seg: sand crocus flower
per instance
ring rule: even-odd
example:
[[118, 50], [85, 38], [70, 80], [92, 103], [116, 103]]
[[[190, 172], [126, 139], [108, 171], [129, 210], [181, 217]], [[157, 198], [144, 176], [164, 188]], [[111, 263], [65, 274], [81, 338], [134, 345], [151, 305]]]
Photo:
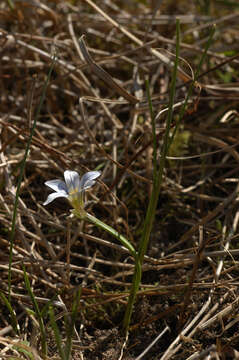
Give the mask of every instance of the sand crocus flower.
[[48, 204], [57, 198], [64, 197], [68, 199], [74, 209], [79, 212], [83, 211], [84, 207], [84, 192], [95, 184], [95, 180], [102, 174], [98, 171], [91, 171], [86, 173], [80, 178], [79, 174], [75, 171], [66, 170], [64, 173], [64, 177], [65, 181], [59, 180], [50, 180], [45, 182], [45, 184], [56, 192], [50, 194], [47, 199], [43, 204], [44, 205]]

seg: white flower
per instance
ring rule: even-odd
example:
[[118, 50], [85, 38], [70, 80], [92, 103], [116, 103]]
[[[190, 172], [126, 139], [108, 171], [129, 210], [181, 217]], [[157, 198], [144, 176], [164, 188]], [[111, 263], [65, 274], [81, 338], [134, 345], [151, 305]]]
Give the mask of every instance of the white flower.
[[65, 182], [61, 180], [54, 180], [46, 181], [45, 184], [56, 192], [50, 194], [47, 199], [43, 204], [44, 205], [48, 204], [57, 198], [64, 197], [68, 199], [74, 209], [79, 210], [83, 210], [84, 206], [84, 192], [95, 184], [95, 180], [102, 174], [98, 171], [91, 171], [84, 174], [80, 180], [79, 174], [75, 171], [66, 170], [64, 173]]

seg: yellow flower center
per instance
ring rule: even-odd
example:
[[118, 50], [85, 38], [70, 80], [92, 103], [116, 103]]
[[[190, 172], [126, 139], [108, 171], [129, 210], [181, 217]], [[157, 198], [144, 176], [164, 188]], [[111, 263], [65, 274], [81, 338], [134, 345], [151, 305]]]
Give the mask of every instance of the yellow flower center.
[[83, 196], [83, 192], [79, 192], [78, 188], [75, 188], [70, 190], [68, 199], [75, 210], [76, 209], [83, 209], [84, 207]]

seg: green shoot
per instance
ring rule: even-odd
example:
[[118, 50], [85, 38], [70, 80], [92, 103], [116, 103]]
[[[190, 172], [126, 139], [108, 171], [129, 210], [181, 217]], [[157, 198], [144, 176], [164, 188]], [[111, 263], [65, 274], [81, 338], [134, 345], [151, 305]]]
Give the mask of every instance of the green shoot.
[[34, 309], [38, 322], [40, 330], [41, 336], [42, 351], [44, 356], [46, 357], [47, 353], [46, 330], [45, 332], [45, 329], [43, 319], [37, 302], [34, 295], [33, 291], [32, 291], [29, 279], [24, 265], [23, 264], [24, 275], [24, 279], [26, 288], [31, 299]]
[[12, 272], [13, 250], [14, 241], [16, 225], [17, 211], [20, 192], [26, 162], [30, 148], [30, 147], [36, 126], [45, 97], [47, 88], [55, 62], [55, 58], [54, 56], [44, 85], [40, 100], [33, 123], [27, 143], [23, 159], [21, 163], [20, 170], [20, 174], [18, 180], [15, 199], [12, 220], [11, 224], [10, 245], [9, 257], [8, 280], [8, 299], [11, 303], [11, 282]]
[[67, 358], [63, 347], [62, 346], [62, 340], [59, 329], [57, 325], [54, 313], [53, 307], [51, 304], [49, 308], [50, 323], [53, 330], [55, 339], [57, 346], [58, 351], [61, 360], [67, 360], [70, 358]]
[[10, 313], [11, 321], [12, 326], [14, 331], [19, 334], [19, 327], [16, 316], [14, 309], [13, 309], [11, 304], [8, 300], [6, 296], [0, 291], [0, 296], [2, 300], [5, 304], [8, 309], [9, 313]]
[[163, 145], [159, 166], [157, 164], [156, 158], [157, 150], [154, 115], [153, 112], [151, 99], [149, 90], [147, 91], [148, 95], [148, 100], [151, 117], [152, 125], [154, 152], [153, 164], [154, 168], [153, 175], [153, 188], [147, 211], [144, 224], [143, 231], [140, 242], [139, 249], [136, 260], [132, 286], [126, 310], [123, 322], [124, 331], [128, 332], [134, 304], [138, 290], [140, 285], [143, 260], [147, 249], [155, 217], [158, 200], [163, 177], [163, 172], [165, 164], [168, 148], [170, 130], [173, 116], [173, 108], [176, 85], [178, 63], [179, 57], [179, 35], [180, 31], [179, 26], [179, 22], [177, 19], [177, 29], [176, 52], [175, 62], [172, 77], [170, 89], [171, 89], [170, 93], [169, 108]]

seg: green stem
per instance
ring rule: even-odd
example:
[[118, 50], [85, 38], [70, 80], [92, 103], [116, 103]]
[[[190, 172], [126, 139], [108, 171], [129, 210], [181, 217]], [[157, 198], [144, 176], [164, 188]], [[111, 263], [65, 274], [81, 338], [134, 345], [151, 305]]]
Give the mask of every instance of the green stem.
[[140, 284], [142, 272], [142, 266], [144, 258], [148, 245], [155, 217], [158, 200], [163, 178], [163, 172], [165, 164], [168, 148], [170, 130], [173, 116], [173, 106], [175, 94], [176, 84], [179, 53], [179, 21], [177, 21], [177, 31], [176, 54], [174, 67], [172, 77], [170, 95], [168, 116], [167, 120], [162, 152], [159, 167], [157, 170], [156, 153], [157, 149], [156, 148], [155, 122], [149, 90], [147, 88], [149, 107], [152, 119], [152, 129], [154, 141], [153, 172], [153, 188], [146, 214], [142, 235], [140, 240], [139, 249], [136, 260], [133, 281], [129, 299], [123, 322], [123, 328], [127, 334], [129, 328], [133, 307]]
[[140, 284], [142, 273], [142, 265], [139, 258], [138, 253], [135, 259], [135, 265], [134, 272], [131, 289], [130, 292], [126, 309], [124, 316], [123, 323], [123, 328], [124, 330], [127, 335], [128, 331], [132, 314], [135, 301]]
[[14, 5], [12, 0], [7, 0], [7, 3], [9, 7], [13, 12], [14, 9]]
[[139, 286], [141, 278], [142, 269], [140, 260], [138, 254], [134, 248], [126, 238], [120, 234], [114, 229], [97, 218], [81, 209], [80, 210], [74, 209], [73, 212], [74, 215], [83, 220], [87, 220], [97, 226], [106, 231], [116, 238], [121, 242], [124, 247], [128, 249], [130, 253], [134, 258], [135, 262], [135, 266], [133, 278], [132, 285], [127, 305], [126, 311], [124, 317], [124, 328], [127, 332], [129, 326], [135, 300]]
[[92, 215], [82, 210], [73, 209], [73, 214], [82, 220], [87, 220], [97, 226], [109, 233], [121, 242], [122, 245], [129, 250], [130, 254], [136, 259], [137, 255], [136, 251], [129, 241], [117, 231], [110, 226], [106, 224]]
[[181, 121], [185, 113], [189, 99], [190, 99], [193, 89], [199, 77], [201, 69], [206, 57], [208, 50], [212, 43], [214, 34], [216, 29], [215, 25], [213, 25], [210, 31], [207, 43], [206, 44], [205, 48], [198, 65], [194, 78], [191, 83], [188, 90], [185, 100], [181, 108], [179, 113], [179, 117], [170, 140], [170, 141], [168, 149], [170, 147], [174, 139], [178, 129], [181, 123]]
[[43, 88], [39, 103], [30, 133], [29, 137], [27, 141], [25, 152], [23, 158], [20, 169], [20, 173], [18, 179], [13, 211], [11, 226], [10, 241], [9, 259], [8, 276], [8, 297], [9, 303], [11, 300], [11, 290], [12, 272], [13, 250], [14, 241], [16, 224], [17, 214], [18, 205], [22, 181], [25, 169], [26, 162], [34, 133], [37, 123], [38, 118], [39, 118], [42, 107], [46, 94], [47, 87], [50, 80], [51, 75], [55, 62], [55, 55], [52, 60], [50, 68], [45, 82]]

